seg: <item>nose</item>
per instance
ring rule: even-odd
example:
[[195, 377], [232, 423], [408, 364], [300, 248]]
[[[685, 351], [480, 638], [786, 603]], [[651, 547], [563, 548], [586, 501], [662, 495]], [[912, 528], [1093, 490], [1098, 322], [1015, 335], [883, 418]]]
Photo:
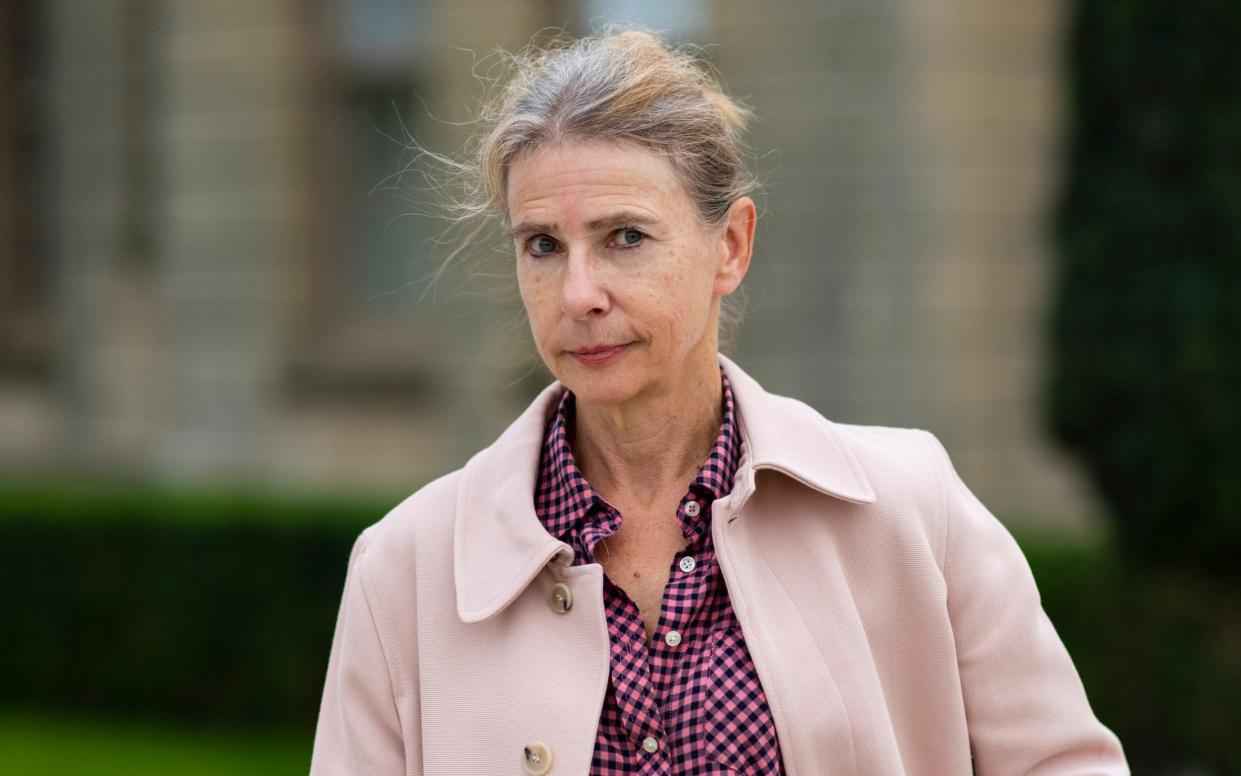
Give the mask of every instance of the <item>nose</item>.
[[599, 268], [587, 251], [570, 249], [566, 263], [562, 286], [562, 309], [565, 314], [577, 320], [583, 320], [593, 315], [600, 315], [606, 313], [610, 305], [607, 289], [600, 276]]

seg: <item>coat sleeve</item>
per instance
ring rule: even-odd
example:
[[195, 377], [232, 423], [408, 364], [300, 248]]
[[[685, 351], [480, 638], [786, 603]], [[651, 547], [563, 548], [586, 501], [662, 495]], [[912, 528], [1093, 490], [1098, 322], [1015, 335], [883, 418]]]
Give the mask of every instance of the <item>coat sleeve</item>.
[[310, 772], [311, 776], [399, 776], [422, 773], [419, 769], [406, 770], [406, 757], [416, 764], [421, 758], [416, 748], [406, 748], [397, 706], [399, 685], [393, 681], [385, 651], [385, 646], [372, 604], [372, 593], [364, 565], [369, 529], [359, 536], [352, 549], [328, 663], [325, 685], [315, 735]]
[[1093, 715], [1082, 683], [1068, 653], [1043, 608], [1029, 564], [1011, 534], [969, 490], [958, 475], [940, 441], [927, 434], [946, 495], [944, 573], [970, 740], [977, 776], [1071, 776], [1130, 774], [1119, 739]]

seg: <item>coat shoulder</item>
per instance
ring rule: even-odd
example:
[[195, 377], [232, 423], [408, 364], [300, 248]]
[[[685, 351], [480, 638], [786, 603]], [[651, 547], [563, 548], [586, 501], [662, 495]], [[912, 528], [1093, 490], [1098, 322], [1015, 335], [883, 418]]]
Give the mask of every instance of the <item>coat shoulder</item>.
[[833, 430], [851, 452], [875, 491], [876, 500], [868, 507], [875, 512], [909, 525], [911, 521], [932, 541], [937, 557], [942, 558], [946, 516], [947, 484], [943, 468], [946, 458], [943, 446], [933, 434], [925, 429], [831, 422]]
[[944, 483], [939, 461], [943, 448], [933, 434], [926, 429], [830, 422], [833, 430], [842, 443], [847, 447], [878, 494], [886, 491], [889, 497], [899, 494], [935, 500], [942, 506], [944, 491]]
[[375, 523], [363, 530], [360, 538], [365, 556], [358, 561], [367, 567], [370, 576], [377, 579], [391, 578], [393, 574], [411, 570], [416, 562], [451, 565], [454, 525], [463, 468], [443, 475], [426, 484], [402, 500]]
[[861, 464], [871, 473], [871, 468], [889, 471], [896, 470], [922, 478], [937, 479], [933, 446], [939, 444], [932, 433], [924, 429], [889, 426], [854, 424], [829, 421], [833, 430], [850, 448]]
[[[933, 536], [943, 533], [949, 478], [946, 474], [951, 468], [942, 444], [930, 431], [921, 428], [851, 423], [832, 420], [798, 398], [768, 393], [765, 408], [772, 423], [806, 440], [829, 439], [829, 444], [808, 443], [793, 454], [804, 465], [821, 466], [821, 461], [806, 460], [804, 455], [825, 456], [832, 461], [827, 483], [845, 485], [835, 493], [847, 499], [867, 502], [860, 505], [864, 510], [889, 516], [907, 528], [917, 526]], [[807, 434], [801, 429], [816, 428], [815, 432]], [[860, 500], [852, 497], [864, 493]]]

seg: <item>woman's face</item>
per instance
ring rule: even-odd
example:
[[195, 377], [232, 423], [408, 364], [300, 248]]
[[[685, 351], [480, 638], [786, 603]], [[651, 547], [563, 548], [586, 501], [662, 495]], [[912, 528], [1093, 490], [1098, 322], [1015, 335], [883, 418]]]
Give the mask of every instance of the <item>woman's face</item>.
[[[753, 202], [743, 196], [723, 226], [706, 226], [668, 161], [635, 145], [588, 141], [557, 144], [540, 149], [510, 167], [507, 194], [520, 291], [540, 356], [557, 379], [583, 400], [610, 405], [675, 389], [688, 364], [715, 364], [719, 299], [736, 289], [748, 267], [753, 230]], [[618, 348], [590, 359], [581, 351]]]

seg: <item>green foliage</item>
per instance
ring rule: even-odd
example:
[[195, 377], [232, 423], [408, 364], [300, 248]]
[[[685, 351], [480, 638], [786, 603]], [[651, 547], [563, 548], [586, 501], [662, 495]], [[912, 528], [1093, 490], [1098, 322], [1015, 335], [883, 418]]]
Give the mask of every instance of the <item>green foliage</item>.
[[1074, 4], [1069, 42], [1070, 116], [1066, 180], [1055, 218], [1060, 257], [1053, 313], [1049, 413], [1056, 435], [1082, 456], [1117, 519], [1118, 537], [1127, 552], [1152, 564], [1206, 568], [1221, 576], [1236, 576], [1241, 545], [1241, 74], [1236, 51], [1241, 35], [1241, 14], [1232, 0], [1169, 3], [1152, 0], [1083, 0]]
[[5, 488], [0, 490], [0, 590], [0, 618], [10, 635], [0, 641], [0, 700], [54, 705], [106, 712], [140, 710], [164, 712], [195, 720], [309, 722], [315, 716], [350, 547], [361, 528], [381, 517], [394, 503], [280, 499], [240, 494], [177, 494], [113, 488]]
[[1241, 585], [1213, 580], [1178, 570], [1155, 570], [1127, 563], [1115, 552], [1102, 546], [1022, 544], [1036, 577], [1045, 610], [1072, 656], [1097, 716], [1119, 736], [1135, 773], [1197, 772], [1241, 775], [1241, 746], [1236, 738], [1237, 699], [1241, 697]]

